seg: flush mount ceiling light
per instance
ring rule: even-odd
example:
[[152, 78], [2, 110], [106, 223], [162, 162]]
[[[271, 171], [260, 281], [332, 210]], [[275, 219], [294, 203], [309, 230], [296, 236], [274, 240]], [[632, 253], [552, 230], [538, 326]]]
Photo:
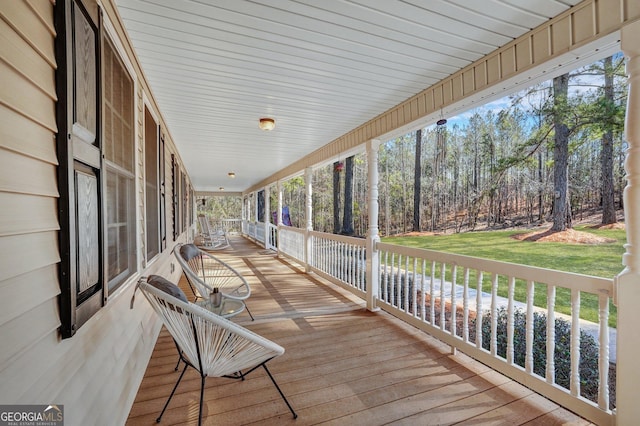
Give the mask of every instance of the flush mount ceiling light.
[[234, 172], [228, 172], [228, 177], [231, 178], [235, 178], [236, 176]]
[[261, 130], [268, 131], [273, 130], [275, 127], [275, 120], [272, 118], [260, 118], [259, 121], [259, 126]]
[[221, 191], [224, 191], [224, 187], [219, 187], [220, 192]]

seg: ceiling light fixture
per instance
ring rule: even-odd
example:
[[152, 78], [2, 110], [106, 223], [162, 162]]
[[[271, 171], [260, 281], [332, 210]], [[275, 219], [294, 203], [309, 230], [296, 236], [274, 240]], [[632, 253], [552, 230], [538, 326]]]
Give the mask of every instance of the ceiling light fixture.
[[220, 192], [221, 191], [224, 191], [224, 187], [219, 187]]
[[228, 177], [231, 178], [235, 178], [236, 176], [234, 172], [228, 172]]
[[261, 130], [268, 131], [273, 130], [275, 127], [275, 120], [272, 118], [260, 118], [259, 121], [259, 126]]

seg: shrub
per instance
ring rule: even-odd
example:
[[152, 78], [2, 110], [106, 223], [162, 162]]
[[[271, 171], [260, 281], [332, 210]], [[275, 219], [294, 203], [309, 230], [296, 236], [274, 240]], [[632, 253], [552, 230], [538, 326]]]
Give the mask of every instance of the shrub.
[[[582, 396], [594, 402], [598, 402], [598, 386], [599, 382], [598, 365], [598, 341], [592, 336], [581, 330], [580, 335], [580, 354], [579, 371], [581, 391]], [[563, 319], [555, 319], [555, 349], [554, 353], [555, 371], [555, 383], [569, 390], [570, 382], [571, 350], [571, 323]], [[546, 364], [546, 346], [547, 318], [544, 313], [534, 312], [533, 370], [537, 374], [545, 378]], [[514, 313], [514, 363], [524, 367], [526, 354], [526, 313], [520, 309], [516, 309]], [[500, 307], [497, 312], [497, 354], [506, 359], [507, 345], [507, 322], [508, 316], [506, 308]], [[482, 345], [485, 350], [490, 350], [491, 328], [491, 312], [485, 312], [482, 318]], [[470, 340], [475, 341], [475, 318], [470, 329]]]

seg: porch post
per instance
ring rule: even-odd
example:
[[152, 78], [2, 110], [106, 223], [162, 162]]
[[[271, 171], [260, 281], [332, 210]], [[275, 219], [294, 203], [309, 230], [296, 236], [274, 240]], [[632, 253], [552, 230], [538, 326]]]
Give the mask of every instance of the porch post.
[[[282, 225], [282, 209], [283, 195], [282, 184], [280, 180], [277, 181], [277, 186], [278, 202], [276, 216], [276, 226], [279, 227]], [[276, 238], [276, 248], [279, 257], [280, 254], [280, 247], [279, 238]]]
[[624, 205], [627, 242], [622, 263], [626, 268], [615, 278], [615, 302], [617, 306], [617, 362], [616, 385], [616, 402], [617, 408], [616, 423], [620, 425], [636, 424], [640, 418], [640, 405], [637, 399], [637, 391], [640, 380], [640, 370], [637, 363], [640, 350], [640, 308], [640, 235], [640, 44], [640, 20], [623, 27], [621, 34], [621, 48], [627, 58], [626, 69], [628, 77], [628, 97], [625, 121], [625, 138], [628, 143], [628, 148], [625, 166], [627, 185], [624, 191]]
[[264, 222], [265, 248], [267, 249], [271, 246], [270, 235], [270, 226], [269, 228], [270, 220], [270, 186], [266, 185], [264, 191], [264, 198], [265, 196], [264, 205], [264, 209], [265, 209], [263, 218]]
[[312, 241], [310, 233], [313, 229], [312, 214], [313, 214], [312, 207], [312, 183], [313, 171], [311, 167], [306, 167], [304, 176], [306, 192], [306, 221], [305, 244], [305, 272], [310, 272], [310, 266], [312, 254]]
[[276, 221], [276, 225], [279, 226], [282, 224], [282, 214], [283, 204], [282, 206], [283, 200], [283, 192], [282, 185], [281, 181], [278, 181], [277, 184], [278, 202], [276, 215], [277, 215]]
[[247, 195], [243, 194], [241, 206], [241, 227], [242, 233], [246, 235], [247, 234], [246, 217], [247, 217], [246, 213], [247, 209], [246, 207], [247, 199]]
[[380, 144], [380, 140], [371, 140], [367, 142], [366, 148], [368, 172], [368, 229], [366, 243], [366, 305], [368, 310], [373, 311], [379, 310], [376, 304], [379, 287], [378, 277], [379, 265], [379, 253], [375, 245], [380, 241], [378, 225], [378, 211], [379, 207], [378, 200], [378, 152]]
[[258, 223], [260, 219], [258, 213], [258, 191], [253, 191], [253, 196], [254, 202], [252, 207], [253, 213], [252, 215], [254, 223]]

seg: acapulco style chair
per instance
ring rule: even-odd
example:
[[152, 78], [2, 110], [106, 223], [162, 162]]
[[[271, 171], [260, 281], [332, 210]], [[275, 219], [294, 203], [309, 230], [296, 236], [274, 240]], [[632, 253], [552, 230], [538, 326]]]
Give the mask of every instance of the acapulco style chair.
[[144, 277], [138, 283], [138, 287], [162, 320], [165, 326], [174, 339], [181, 359], [185, 365], [156, 422], [160, 421], [185, 373], [188, 368], [194, 368], [201, 376], [199, 415], [198, 425], [202, 425], [202, 418], [205, 378], [210, 377], [221, 377], [244, 380], [244, 377], [262, 366], [295, 419], [297, 415], [265, 364], [284, 353], [284, 348], [269, 340], [207, 310], [195, 304], [183, 301], [152, 285]]
[[173, 248], [174, 254], [183, 270], [189, 285], [197, 300], [207, 298], [214, 288], [218, 288], [224, 297], [244, 302], [246, 311], [253, 321], [254, 317], [245, 302], [251, 296], [251, 289], [245, 278], [234, 268], [220, 259], [192, 244], [178, 244]]

